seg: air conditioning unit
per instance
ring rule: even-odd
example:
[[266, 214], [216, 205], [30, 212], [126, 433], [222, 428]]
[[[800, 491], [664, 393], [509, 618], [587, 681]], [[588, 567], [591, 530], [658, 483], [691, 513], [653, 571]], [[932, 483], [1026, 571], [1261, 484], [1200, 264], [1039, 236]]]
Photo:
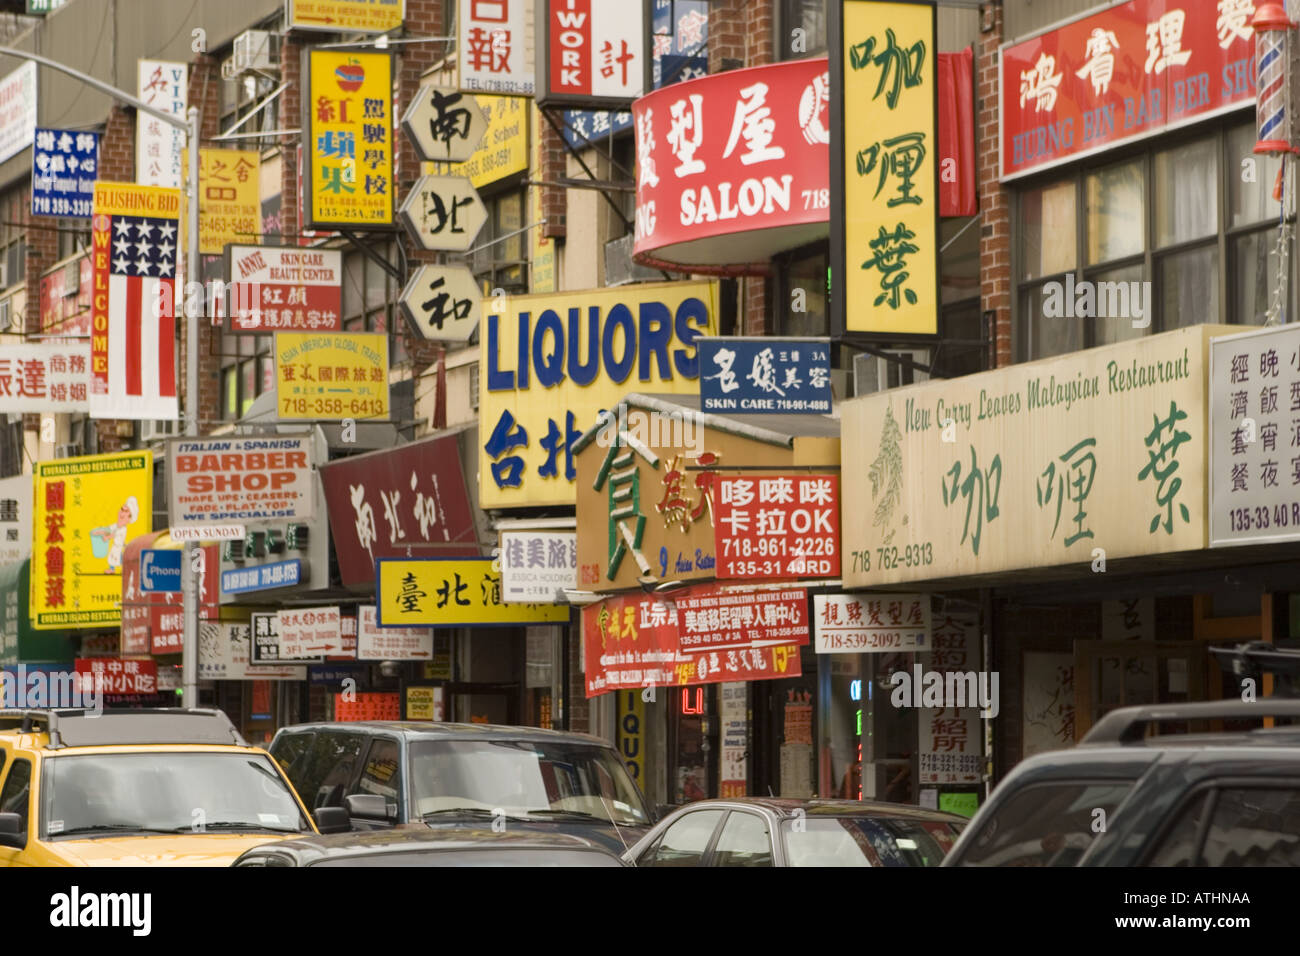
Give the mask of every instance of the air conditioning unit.
[[77, 457], [82, 454], [82, 449], [80, 445], [74, 444], [60, 444], [55, 447], [55, 458], [62, 458]]
[[[862, 353], [854, 356], [854, 395], [863, 395], [898, 387], [929, 381], [929, 374], [903, 363], [868, 353]], [[927, 350], [890, 352], [894, 355], [904, 356], [917, 363], [928, 365], [930, 360]]]
[[9, 330], [12, 322], [11, 299], [4, 299], [0, 304], [0, 332]]
[[160, 441], [175, 436], [179, 434], [179, 422], [171, 420], [142, 420], [141, 425], [141, 442], [148, 442]]
[[268, 31], [248, 30], [239, 35], [234, 39], [232, 56], [222, 64], [222, 74], [224, 79], [231, 79], [250, 71], [270, 71], [278, 69], [278, 51], [275, 47], [272, 34]]
[[64, 264], [62, 282], [64, 291], [63, 297], [74, 296], [78, 294], [80, 283], [80, 258]]
[[9, 284], [9, 275], [8, 262], [0, 262], [0, 289], [8, 288]]

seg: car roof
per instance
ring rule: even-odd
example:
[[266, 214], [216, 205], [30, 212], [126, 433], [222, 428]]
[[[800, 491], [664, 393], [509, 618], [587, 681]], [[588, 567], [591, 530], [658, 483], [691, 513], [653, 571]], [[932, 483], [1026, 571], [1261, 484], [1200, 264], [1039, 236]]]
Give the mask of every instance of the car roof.
[[767, 810], [782, 819], [795, 818], [801, 814], [806, 817], [847, 817], [908, 819], [920, 822], [944, 822], [965, 825], [969, 819], [960, 815], [912, 805], [873, 801], [864, 801], [841, 799], [803, 799], [753, 796], [748, 797], [711, 799], [692, 802], [678, 809], [698, 809], [713, 806], [720, 808], [755, 808]]
[[208, 708], [86, 709], [28, 709], [0, 709], [0, 734], [29, 735], [44, 750], [135, 745], [199, 745], [249, 748], [248, 744], [223, 711]]
[[611, 744], [600, 738], [587, 734], [530, 727], [472, 723], [435, 723], [415, 721], [359, 721], [355, 722], [310, 722], [282, 728], [276, 735], [315, 730], [369, 734], [392, 734], [409, 739], [514, 740], [552, 741], [575, 743], [610, 748]]
[[571, 834], [507, 829], [502, 832], [479, 828], [429, 828], [391, 829], [311, 836], [279, 841], [255, 848], [247, 852], [271, 851], [296, 856], [303, 866], [324, 858], [335, 859], [379, 853], [478, 850], [545, 849], [575, 851], [593, 851], [616, 856], [597, 842]]

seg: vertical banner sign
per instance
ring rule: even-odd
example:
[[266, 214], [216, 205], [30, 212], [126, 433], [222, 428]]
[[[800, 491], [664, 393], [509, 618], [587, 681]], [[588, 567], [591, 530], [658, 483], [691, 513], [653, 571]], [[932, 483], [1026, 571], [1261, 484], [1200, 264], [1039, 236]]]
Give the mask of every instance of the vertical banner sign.
[[260, 185], [260, 153], [248, 150], [200, 149], [200, 253], [206, 255], [221, 255], [229, 243], [259, 243], [261, 236]]
[[832, 99], [836, 128], [843, 130], [843, 140], [832, 152], [832, 215], [833, 327], [837, 332], [866, 333], [891, 339], [938, 334], [938, 172], [936, 54], [936, 15], [933, 3], [846, 0], [831, 6], [840, 33], [832, 39]]
[[[954, 685], [966, 693], [966, 705], [941, 708], [922, 708], [918, 710], [917, 770], [920, 781], [925, 784], [968, 784], [981, 782], [983, 770], [982, 748], [984, 733], [978, 689], [959, 681]], [[928, 673], [961, 675], [975, 669], [980, 658], [980, 634], [977, 617], [973, 615], [946, 616], [934, 626], [932, 651], [927, 654], [918, 654], [917, 662]]]
[[458, 41], [457, 46], [461, 88], [468, 91], [533, 96], [535, 87], [532, 39], [534, 20], [534, 0], [458, 0]]
[[747, 791], [749, 738], [748, 699], [748, 684], [740, 681], [722, 683], [720, 687], [721, 701], [720, 714], [722, 734], [720, 781], [720, 796], [725, 799], [745, 796]]
[[939, 172], [940, 178], [939, 217], [958, 217], [974, 215], [979, 211], [975, 170], [976, 163], [975, 152], [973, 72], [973, 50], [969, 48], [960, 52], [937, 54], [939, 112], [938, 116]]
[[100, 134], [93, 132], [37, 128], [35, 132], [31, 196], [32, 215], [88, 219], [92, 213], [93, 191], [98, 169]]
[[633, 780], [643, 789], [648, 788], [645, 779], [645, 704], [638, 689], [621, 691], [618, 695], [618, 722], [616, 731], [617, 747]]
[[5, 161], [33, 143], [37, 121], [37, 63], [27, 62], [0, 80], [0, 162]]
[[36, 463], [30, 607], [33, 628], [120, 627], [121, 578], [127, 541], [150, 530], [152, 520], [153, 459], [150, 451], [62, 459]]
[[647, 26], [651, 19], [649, 3], [626, 0], [617, 4], [577, 0], [536, 0], [538, 18], [537, 41], [537, 103], [540, 107], [626, 107], [649, 88], [650, 62]]
[[94, 193], [93, 242], [94, 276], [93, 305], [91, 417], [147, 420], [178, 419], [175, 312], [175, 269], [180, 197], [178, 190], [129, 184], [97, 182]]
[[[184, 180], [182, 157], [186, 137], [184, 132], [154, 117], [143, 114], [137, 117], [136, 140], [136, 181], [142, 185], [158, 186], [173, 189], [181, 188]], [[164, 113], [180, 117], [186, 115], [188, 68], [184, 63], [142, 59], [138, 61], [138, 97], [147, 104]]]
[[391, 228], [394, 214], [393, 189], [394, 130], [392, 99], [392, 59], [390, 54], [311, 49], [305, 53], [308, 88], [304, 102], [306, 217], [307, 228], [358, 227]]

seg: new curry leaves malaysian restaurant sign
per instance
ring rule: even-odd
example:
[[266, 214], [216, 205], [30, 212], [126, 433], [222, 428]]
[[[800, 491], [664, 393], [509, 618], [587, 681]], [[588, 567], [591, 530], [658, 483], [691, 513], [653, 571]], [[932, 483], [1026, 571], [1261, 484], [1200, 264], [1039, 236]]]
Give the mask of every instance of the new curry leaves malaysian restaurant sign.
[[1084, 568], [1101, 561], [1206, 548], [1205, 479], [1208, 444], [1204, 384], [1211, 335], [1224, 333], [1229, 327], [1199, 326], [976, 375], [861, 397], [846, 403], [843, 415], [843, 470], [862, 479], [846, 483], [843, 510], [843, 580], [848, 588], [1071, 564]]
[[312, 518], [311, 436], [280, 435], [273, 437], [244, 438], [176, 439], [168, 443], [167, 472], [169, 495], [169, 522], [171, 529], [225, 522], [300, 521]]
[[832, 97], [844, 137], [834, 154], [832, 224], [836, 294], [831, 298], [835, 330], [890, 336], [936, 335], [938, 318], [938, 171], [936, 53], [936, 16], [934, 4], [847, 0], [831, 5], [841, 19], [841, 35], [832, 72], [837, 94]]
[[1175, 6], [1159, 0], [1134, 0], [1077, 20], [1033, 38], [1002, 46], [1000, 63], [1000, 155], [1002, 179], [1012, 179], [1127, 142], [1255, 103], [1254, 32], [1250, 23], [1258, 5], [1250, 0], [1199, 0]]

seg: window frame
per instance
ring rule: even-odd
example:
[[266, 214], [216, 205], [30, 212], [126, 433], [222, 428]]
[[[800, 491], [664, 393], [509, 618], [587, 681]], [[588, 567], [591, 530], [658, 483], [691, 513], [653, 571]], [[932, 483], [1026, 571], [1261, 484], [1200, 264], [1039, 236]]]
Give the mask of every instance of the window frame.
[[1187, 791], [1171, 813], [1142, 849], [1137, 866], [1151, 867], [1151, 859], [1163, 849], [1166, 838], [1176, 827], [1185, 812], [1208, 791], [1208, 797], [1192, 848], [1188, 868], [1206, 866], [1203, 857], [1204, 848], [1218, 809], [1222, 792], [1232, 790], [1292, 790], [1300, 794], [1300, 777], [1284, 775], [1278, 777], [1266, 776], [1248, 776], [1218, 777], [1203, 781]]
[[718, 847], [727, 828], [733, 817], [753, 818], [762, 823], [766, 835], [768, 850], [768, 861], [765, 866], [741, 867], [725, 867], [729, 869], [736, 868], [776, 868], [778, 864], [775, 831], [771, 820], [760, 811], [754, 810], [730, 808], [725, 814], [718, 824], [707, 852], [708, 861], [706, 866], [722, 868], [718, 861], [719, 854]]

